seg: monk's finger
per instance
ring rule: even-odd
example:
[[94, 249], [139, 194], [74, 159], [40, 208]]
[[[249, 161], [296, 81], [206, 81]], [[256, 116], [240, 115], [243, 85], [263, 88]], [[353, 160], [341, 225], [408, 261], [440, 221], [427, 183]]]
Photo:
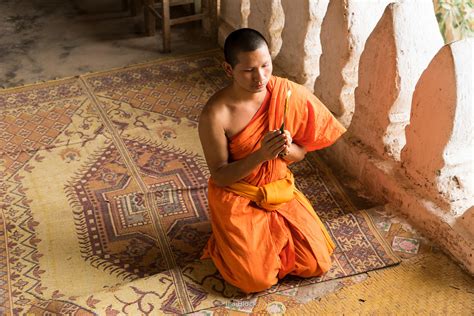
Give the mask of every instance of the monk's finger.
[[277, 146], [278, 147], [283, 145], [287, 142], [286, 141], [283, 137], [277, 138], [279, 137], [276, 137], [274, 138], [268, 142], [268, 145], [271, 147]]
[[290, 144], [292, 143], [292, 138], [291, 133], [287, 130], [286, 129], [284, 134], [287, 140], [287, 143]]
[[285, 138], [285, 134], [280, 132], [278, 129], [276, 132], [272, 133], [272, 139], [271, 137], [270, 141], [276, 141], [282, 139], [284, 140]]
[[289, 145], [288, 145], [285, 143], [283, 147], [282, 153], [286, 153], [284, 152], [288, 153], [289, 151]]
[[278, 144], [285, 144], [286, 142], [285, 138], [280, 135], [279, 137], [276, 137], [272, 139], [267, 143], [271, 146]]
[[270, 149], [272, 152], [276, 152], [278, 153], [285, 149], [285, 143], [283, 142], [279, 142], [274, 144], [270, 147]]
[[275, 138], [279, 138], [278, 137], [283, 135], [283, 133], [279, 130], [275, 130], [270, 132], [271, 136], [271, 139]]
[[273, 150], [272, 153], [272, 157], [275, 158], [279, 156], [282, 151], [281, 149], [275, 149], [277, 150]]
[[274, 131], [270, 131], [266, 133], [263, 139], [264, 142], [268, 142], [278, 136], [278, 132]]
[[289, 143], [288, 136], [285, 134], [283, 134], [283, 137], [285, 141], [285, 144], [288, 144]]
[[277, 157], [284, 157], [288, 155], [290, 153], [284, 149], [282, 150], [281, 151], [277, 153]]

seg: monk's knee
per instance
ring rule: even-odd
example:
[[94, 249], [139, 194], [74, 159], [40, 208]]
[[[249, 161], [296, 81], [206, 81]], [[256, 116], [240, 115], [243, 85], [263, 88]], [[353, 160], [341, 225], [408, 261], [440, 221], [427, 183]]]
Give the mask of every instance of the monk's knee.
[[246, 293], [251, 293], [263, 291], [270, 288], [278, 282], [278, 278], [274, 275], [252, 275], [250, 272], [249, 275], [239, 278], [239, 282], [236, 286]]
[[302, 260], [298, 260], [296, 264], [296, 268], [293, 274], [298, 276], [305, 277], [310, 277], [319, 276], [322, 272], [320, 267], [317, 262], [315, 258], [311, 256], [312, 257], [307, 257]]

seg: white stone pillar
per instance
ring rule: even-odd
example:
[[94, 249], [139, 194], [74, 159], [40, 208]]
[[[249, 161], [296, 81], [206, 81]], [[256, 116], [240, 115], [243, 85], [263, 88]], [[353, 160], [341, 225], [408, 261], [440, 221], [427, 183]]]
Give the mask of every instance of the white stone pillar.
[[279, 66], [290, 78], [305, 86], [312, 92], [314, 88], [314, 82], [319, 73], [319, 60], [321, 52], [320, 34], [322, 22], [326, 12], [329, 0], [282, 0], [282, 5], [285, 17], [285, 22], [282, 34], [282, 45], [279, 53], [275, 60], [275, 64]]
[[248, 17], [250, 13], [250, 0], [221, 0], [220, 7], [220, 18], [218, 32], [218, 41], [219, 45], [224, 46], [225, 38], [234, 30], [248, 26]]
[[474, 87], [473, 79], [474, 39], [470, 38], [444, 46], [434, 58], [419, 80], [412, 100], [412, 116], [410, 124], [406, 129], [407, 144], [402, 152], [402, 162], [408, 176], [414, 180], [425, 194], [448, 206], [448, 210], [455, 216], [462, 215], [466, 210], [474, 205]]
[[267, 40], [269, 44], [270, 53], [273, 58], [278, 55], [282, 44], [281, 35], [285, 21], [281, 0], [250, 0], [250, 13], [248, 17], [248, 27], [255, 29], [262, 33]]
[[411, 1], [407, 0], [396, 4], [390, 4], [386, 9], [381, 19], [367, 41], [359, 64], [359, 85], [355, 91], [355, 112], [349, 129], [352, 135], [356, 137], [380, 155], [387, 155], [398, 161], [400, 157], [400, 152], [405, 144], [404, 128], [408, 124], [410, 115], [411, 101], [415, 85], [422, 72], [442, 45], [443, 41], [435, 17], [431, 0], [423, 0]]
[[250, 14], [250, 0], [242, 0], [241, 5], [241, 27], [244, 28], [248, 27], [248, 18]]
[[319, 67], [313, 66], [321, 72], [314, 85], [314, 92], [320, 99], [337, 117], [344, 126], [349, 126], [354, 110], [354, 91], [358, 83], [358, 72], [359, 60], [367, 39], [381, 17], [387, 5], [395, 0], [368, 1], [362, 0], [331, 0], [321, 27], [321, 40], [322, 52]]

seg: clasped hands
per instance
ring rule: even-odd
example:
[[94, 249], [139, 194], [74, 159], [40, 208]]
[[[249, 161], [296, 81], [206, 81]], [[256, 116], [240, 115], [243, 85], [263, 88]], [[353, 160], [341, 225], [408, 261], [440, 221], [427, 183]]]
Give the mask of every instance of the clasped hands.
[[274, 130], [266, 133], [261, 141], [260, 146], [260, 151], [262, 156], [265, 161], [274, 159], [278, 157], [283, 158], [288, 155], [290, 151], [290, 147], [292, 143], [292, 138], [290, 132], [285, 129], [283, 133], [279, 130]]

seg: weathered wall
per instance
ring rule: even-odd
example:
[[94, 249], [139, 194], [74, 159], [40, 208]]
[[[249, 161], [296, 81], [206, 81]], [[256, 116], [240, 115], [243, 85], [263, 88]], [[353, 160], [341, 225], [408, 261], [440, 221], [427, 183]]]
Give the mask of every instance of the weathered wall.
[[444, 46], [435, 57], [423, 74], [418, 83], [414, 94], [410, 125], [406, 128], [407, 144], [402, 153], [402, 158], [407, 175], [429, 196], [443, 205], [452, 215], [456, 217], [464, 213], [469, 206], [474, 205], [474, 104], [472, 71], [474, 64], [473, 57], [474, 37]]
[[377, 199], [387, 201], [390, 205], [411, 218], [414, 224], [463, 264], [469, 271], [474, 272], [473, 246], [474, 242], [474, 143], [473, 83], [472, 79], [473, 39], [443, 46], [431, 0], [408, 0], [372, 2], [352, 0], [293, 1], [289, 0], [239, 1], [223, 0], [234, 3], [223, 11], [220, 32], [222, 34], [239, 27], [250, 26], [260, 31], [269, 39], [271, 52], [276, 64], [291, 78], [312, 90], [349, 130], [336, 144], [321, 152], [325, 158], [342, 167], [360, 180]]
[[283, 8], [280, 0], [250, 0], [250, 13], [248, 19], [248, 27], [259, 30], [268, 41], [270, 53], [274, 59], [278, 54], [282, 45], [282, 40], [281, 36], [285, 20], [285, 16], [283, 12]]
[[[421, 74], [443, 43], [432, 8], [431, 0], [418, 0], [395, 3], [388, 5], [382, 17], [368, 39], [360, 61], [359, 68], [358, 86], [355, 92], [355, 112], [350, 125], [351, 134], [363, 141], [380, 155], [387, 155], [394, 159], [399, 161], [400, 152], [405, 144], [404, 128], [408, 124], [410, 116], [411, 100], [416, 83]], [[426, 11], [431, 14], [419, 14]], [[377, 111], [373, 111], [375, 103]], [[369, 121], [371, 129], [367, 128]]]
[[248, 27], [248, 17], [250, 13], [250, 0], [233, 0], [231, 1], [221, 1], [220, 12], [220, 20], [218, 24], [218, 43], [222, 46], [224, 45], [225, 39], [229, 33], [238, 28]]
[[[473, 80], [472, 76], [474, 48], [474, 39], [468, 39], [442, 47], [421, 75], [417, 83], [412, 100], [410, 122], [406, 129], [407, 142], [401, 154], [401, 163], [379, 154], [349, 131], [344, 137], [333, 146], [323, 151], [325, 158], [337, 163], [362, 181], [370, 192], [380, 199], [387, 200], [391, 206], [408, 216], [416, 226], [464, 265], [470, 272], [474, 272], [474, 184], [474, 115]], [[371, 121], [366, 121], [368, 129]], [[360, 59], [362, 65], [364, 57]]]
[[321, 29], [321, 39], [322, 53], [320, 61], [320, 74], [315, 83], [314, 92], [328, 107], [347, 128], [350, 124], [354, 110], [355, 104], [354, 91], [358, 83], [358, 74], [359, 60], [367, 39], [382, 15], [388, 3], [394, 2], [389, 0], [375, 2], [339, 0], [332, 0], [329, 4]]
[[314, 1], [308, 0], [282, 0], [283, 9], [285, 17], [285, 22], [282, 34], [282, 47], [274, 62], [287, 73], [290, 78], [304, 85], [312, 92], [314, 84], [316, 78], [319, 74], [319, 60], [321, 53], [321, 49], [320, 36], [321, 26], [329, 1], [325, 0]]

